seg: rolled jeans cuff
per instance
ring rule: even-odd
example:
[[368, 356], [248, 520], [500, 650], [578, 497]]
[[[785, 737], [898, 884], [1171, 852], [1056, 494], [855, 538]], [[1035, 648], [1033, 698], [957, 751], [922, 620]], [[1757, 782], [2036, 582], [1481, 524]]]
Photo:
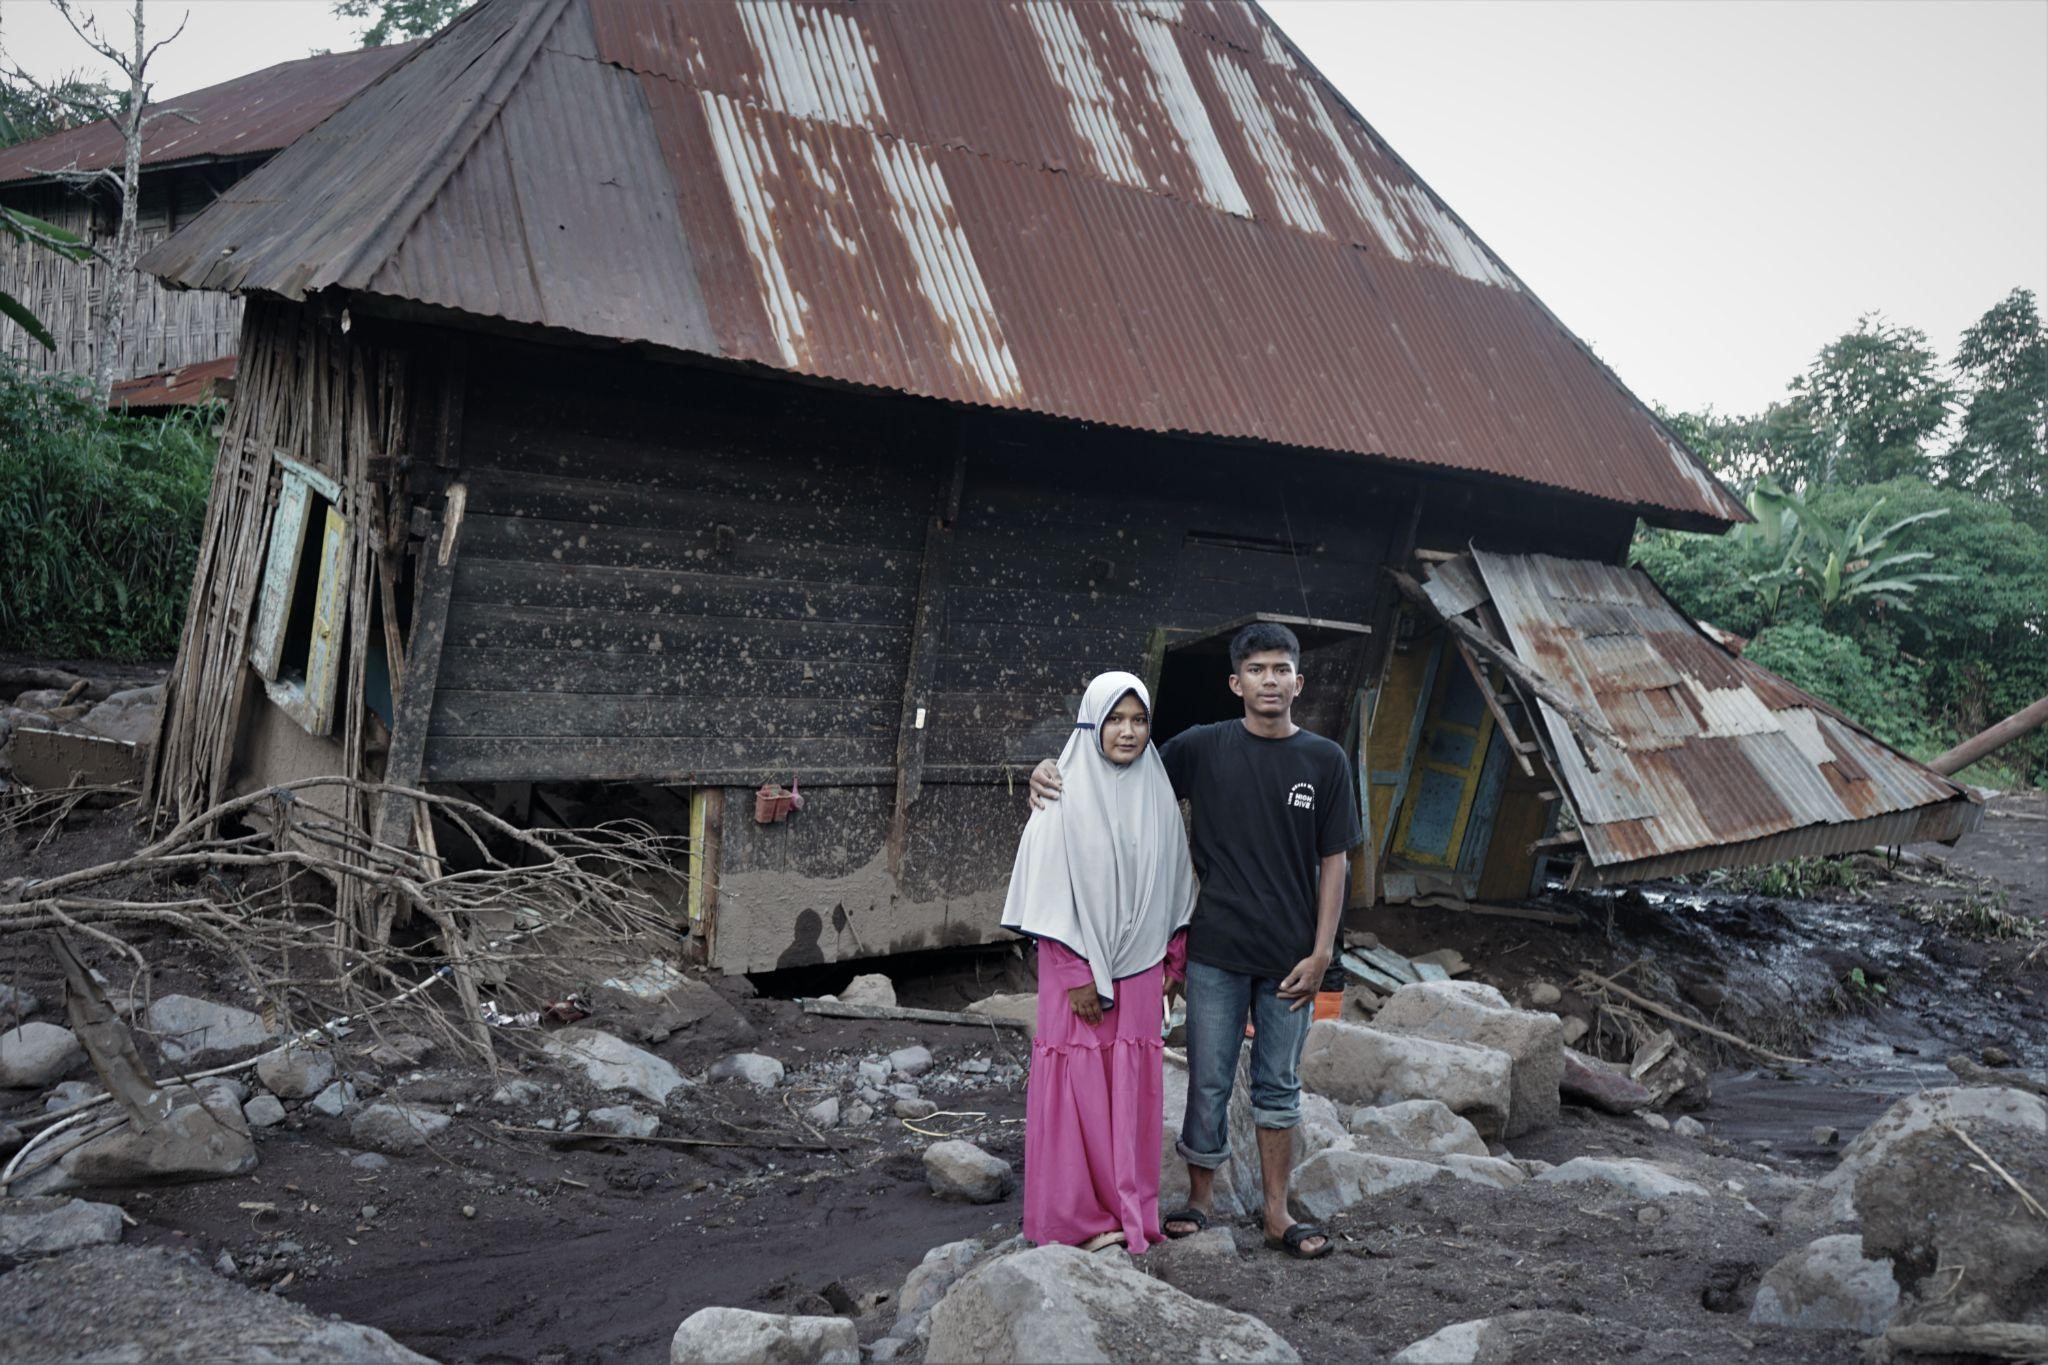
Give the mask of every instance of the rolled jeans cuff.
[[1175, 1148], [1178, 1155], [1190, 1165], [1209, 1170], [1219, 1169], [1229, 1160], [1230, 1154], [1227, 1148], [1219, 1153], [1199, 1153], [1189, 1148], [1185, 1141], [1176, 1138]]
[[1288, 1110], [1275, 1110], [1265, 1109], [1254, 1106], [1251, 1112], [1254, 1125], [1259, 1129], [1276, 1130], [1284, 1130], [1298, 1127], [1301, 1121], [1299, 1106]]

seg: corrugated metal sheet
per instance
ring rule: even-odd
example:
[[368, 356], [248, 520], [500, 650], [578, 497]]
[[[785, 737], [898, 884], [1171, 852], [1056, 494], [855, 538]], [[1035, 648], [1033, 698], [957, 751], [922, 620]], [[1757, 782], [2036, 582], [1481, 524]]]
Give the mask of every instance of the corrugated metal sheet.
[[[1954, 839], [1977, 824], [1982, 808], [1965, 789], [1884, 745], [1814, 698], [1721, 647], [1685, 617], [1643, 573], [1618, 566], [1544, 556], [1505, 556], [1475, 550], [1468, 561], [1452, 561], [1448, 589], [1430, 594], [1447, 606], [1489, 599], [1516, 655], [1621, 738], [1625, 750], [1589, 736], [1590, 758], [1559, 713], [1539, 702], [1549, 742], [1577, 815], [1596, 880], [1610, 882], [1796, 856], [1855, 851], [1883, 843]], [[1486, 593], [1464, 588], [1474, 567]]]
[[489, 0], [149, 257], [145, 265], [176, 284], [302, 295], [335, 286], [928, 396], [1147, 430], [1194, 433], [1372, 456], [1524, 481], [1636, 507], [1660, 523], [1710, 527], [1745, 513], [1334, 92], [1255, 6], [1214, 0], [1113, 4], [1058, 0], [934, 4], [923, 0]]
[[[374, 49], [321, 55], [279, 64], [202, 90], [158, 100], [150, 107], [158, 114], [145, 125], [142, 162], [145, 168], [242, 157], [275, 151], [292, 143], [413, 51], [418, 43], [404, 43]], [[104, 120], [0, 151], [0, 185], [47, 178], [52, 172], [119, 167], [124, 153], [122, 136], [112, 122]]]
[[227, 356], [153, 374], [118, 380], [112, 386], [108, 404], [112, 410], [149, 411], [196, 404], [212, 399], [229, 397], [238, 367], [238, 356]]

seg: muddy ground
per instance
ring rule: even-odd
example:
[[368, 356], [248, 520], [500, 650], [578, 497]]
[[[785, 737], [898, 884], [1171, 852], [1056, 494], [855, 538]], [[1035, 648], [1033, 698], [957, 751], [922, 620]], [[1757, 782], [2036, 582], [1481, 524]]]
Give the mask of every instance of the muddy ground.
[[[1560, 1124], [1515, 1140], [1513, 1156], [1552, 1161], [1610, 1153], [1668, 1161], [1718, 1191], [1715, 1200], [1643, 1212], [1639, 1201], [1532, 1183], [1507, 1192], [1454, 1181], [1399, 1192], [1334, 1219], [1339, 1253], [1313, 1265], [1286, 1262], [1239, 1229], [1240, 1260], [1184, 1288], [1264, 1318], [1310, 1361], [1378, 1361], [1445, 1324], [1515, 1309], [1555, 1308], [1587, 1317], [1584, 1339], [1546, 1348], [1554, 1358], [1857, 1360], [1853, 1336], [1752, 1329], [1746, 1316], [1759, 1274], [1812, 1234], [1780, 1224], [1781, 1208], [1836, 1155], [1812, 1140], [1815, 1125], [1839, 1127], [1844, 1142], [1902, 1092], [1948, 1081], [1944, 1057], [1996, 1048], [2023, 1065], [2048, 1065], [2048, 957], [2041, 940], [1972, 938], [1968, 907], [2000, 901], [2013, 913], [2048, 918], [2048, 819], [2048, 799], [2000, 797], [1980, 833], [1863, 887], [1808, 901], [1676, 885], [1578, 901], [1579, 927], [1434, 912], [1383, 914], [1360, 924], [1405, 953], [1456, 946], [1482, 978], [1519, 1000], [1538, 979], [1566, 989], [1561, 1011], [1595, 1017], [1571, 979], [1649, 959], [1630, 979], [1750, 1040], [1827, 1061], [1789, 1070], [1758, 1066], [1733, 1049], [1718, 1054], [1702, 1140], [1568, 1107]], [[803, 1014], [789, 998], [845, 984], [818, 973], [717, 981], [738, 1015], [652, 1049], [692, 1077], [740, 1045], [782, 1059], [789, 1071], [781, 1091], [709, 1083], [672, 1099], [662, 1133], [741, 1145], [667, 1148], [609, 1139], [560, 1148], [551, 1136], [502, 1129], [614, 1102], [536, 1061], [519, 1064], [549, 1090], [531, 1106], [494, 1105], [486, 1075], [423, 1064], [375, 1075], [384, 1092], [461, 1108], [433, 1151], [369, 1171], [354, 1164], [346, 1120], [299, 1113], [257, 1136], [262, 1164], [251, 1177], [153, 1190], [105, 1191], [138, 1221], [127, 1240], [189, 1248], [209, 1264], [227, 1252], [242, 1281], [377, 1328], [446, 1362], [662, 1361], [677, 1323], [703, 1305], [857, 1315], [864, 1342], [888, 1332], [902, 1278], [931, 1245], [1018, 1226], [1017, 1198], [982, 1207], [939, 1202], [926, 1191], [920, 1153], [932, 1139], [892, 1117], [828, 1133], [836, 1152], [751, 1145], [810, 1140], [793, 1112], [827, 1093], [849, 1094], [859, 1059], [922, 1042], [938, 1061], [921, 1086], [945, 1111], [919, 1128], [968, 1137], [1021, 1168], [1024, 1049], [1017, 1035], [988, 1028], [840, 1021]], [[1028, 970], [1014, 949], [890, 962], [903, 1003], [953, 1007]], [[119, 853], [134, 837], [118, 816], [97, 814], [38, 851], [0, 850], [5, 875], [43, 875]], [[225, 969], [167, 941], [143, 945], [159, 970], [155, 988], [236, 1003], [243, 995]], [[0, 979], [62, 998], [40, 944], [0, 939]], [[40, 1095], [0, 1091], [0, 1122], [41, 1111]]]

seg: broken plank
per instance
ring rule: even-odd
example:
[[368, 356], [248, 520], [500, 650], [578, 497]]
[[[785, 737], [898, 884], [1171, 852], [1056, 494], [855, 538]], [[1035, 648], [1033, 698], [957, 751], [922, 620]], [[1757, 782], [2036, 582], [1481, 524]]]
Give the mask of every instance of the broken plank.
[[1411, 961], [1411, 965], [1423, 982], [1438, 981], [1446, 981], [1450, 979], [1450, 973], [1442, 966], [1432, 962]]
[[994, 1027], [1028, 1031], [1034, 1026], [1024, 1021], [961, 1011], [948, 1011], [896, 1006], [864, 1005], [802, 997], [798, 1002], [803, 1012], [822, 1016], [857, 1019], [891, 1020]]
[[631, 1134], [602, 1130], [576, 1129], [558, 1130], [493, 1122], [493, 1126], [500, 1131], [537, 1135], [559, 1140], [616, 1140], [685, 1147], [759, 1148], [827, 1152], [835, 1150], [828, 1145], [811, 1142], [774, 1140], [728, 1140]]
[[1398, 990], [1403, 984], [1408, 984], [1372, 965], [1351, 951], [1340, 954], [1339, 963], [1351, 974], [1372, 985], [1388, 991]]
[[1356, 950], [1359, 956], [1404, 984], [1416, 984], [1422, 979], [1408, 959], [1404, 956], [1382, 946]]
[[1528, 920], [1545, 923], [1575, 925], [1582, 922], [1578, 915], [1514, 906], [1506, 906], [1438, 899], [1420, 903], [1436, 908], [1481, 915]]

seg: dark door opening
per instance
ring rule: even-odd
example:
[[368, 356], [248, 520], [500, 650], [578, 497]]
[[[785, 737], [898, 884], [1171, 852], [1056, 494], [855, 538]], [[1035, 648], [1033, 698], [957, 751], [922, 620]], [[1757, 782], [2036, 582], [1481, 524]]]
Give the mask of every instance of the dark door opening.
[[1240, 629], [1256, 621], [1283, 624], [1295, 633], [1302, 646], [1301, 670], [1305, 686], [1293, 714], [1298, 725], [1342, 743], [1351, 720], [1353, 697], [1363, 671], [1370, 630], [1364, 625], [1258, 612], [1177, 641], [1167, 637], [1156, 655], [1158, 662], [1153, 688], [1155, 702], [1152, 734], [1157, 743], [1196, 725], [1240, 717], [1244, 706], [1228, 685], [1230, 640]]

